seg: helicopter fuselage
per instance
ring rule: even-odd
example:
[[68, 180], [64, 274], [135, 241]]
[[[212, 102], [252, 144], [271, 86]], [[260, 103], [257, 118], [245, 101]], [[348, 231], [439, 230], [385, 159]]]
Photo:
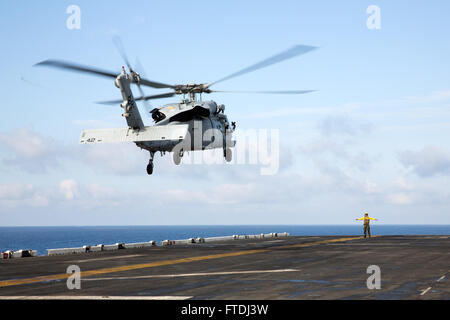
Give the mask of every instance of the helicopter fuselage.
[[167, 126], [184, 124], [188, 124], [188, 131], [185, 138], [174, 145], [171, 143], [167, 144], [161, 143], [147, 142], [139, 143], [139, 145], [150, 151], [172, 151], [177, 145], [185, 151], [190, 151], [220, 148], [233, 147], [234, 143], [232, 140], [233, 127], [229, 122], [227, 117], [224, 113], [224, 105], [218, 105], [213, 101], [189, 101], [185, 100], [179, 103], [168, 104], [151, 111], [152, 117], [155, 121], [155, 126]]
[[[155, 122], [154, 127], [160, 127], [164, 126], [168, 129], [177, 127], [180, 125], [188, 125], [188, 130], [184, 136], [178, 136], [178, 139], [157, 139], [146, 141], [135, 142], [138, 147], [150, 151], [150, 153], [163, 152], [176, 152], [181, 154], [185, 151], [191, 151], [220, 148], [224, 149], [234, 147], [235, 143], [232, 139], [232, 134], [234, 130], [234, 123], [230, 124], [227, 117], [224, 113], [225, 105], [219, 105], [214, 101], [197, 101], [193, 95], [194, 100], [183, 100], [178, 103], [167, 104], [159, 108], [156, 108], [150, 111], [152, 117]], [[126, 119], [129, 128], [134, 131], [138, 132], [143, 129], [147, 128], [144, 125], [132, 93], [130, 86], [134, 79], [127, 74], [122, 72], [117, 78], [115, 82], [116, 86], [121, 90], [123, 101], [121, 105], [125, 112], [122, 114]]]

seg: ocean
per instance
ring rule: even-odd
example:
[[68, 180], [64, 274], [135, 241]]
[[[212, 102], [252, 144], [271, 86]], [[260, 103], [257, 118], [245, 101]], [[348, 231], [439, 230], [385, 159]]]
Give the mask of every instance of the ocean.
[[[47, 255], [47, 249], [56, 248], [78, 247], [86, 245], [140, 242], [154, 240], [158, 242], [168, 239], [173, 240], [201, 237], [206, 237], [268, 233], [273, 232], [286, 232], [296, 236], [335, 235], [362, 235], [362, 225], [252, 225], [200, 226], [86, 226], [48, 227], [0, 227], [0, 252], [8, 250], [30, 249], [37, 250], [39, 255]], [[450, 225], [382, 225], [372, 224], [371, 229], [373, 235], [450, 235]]]

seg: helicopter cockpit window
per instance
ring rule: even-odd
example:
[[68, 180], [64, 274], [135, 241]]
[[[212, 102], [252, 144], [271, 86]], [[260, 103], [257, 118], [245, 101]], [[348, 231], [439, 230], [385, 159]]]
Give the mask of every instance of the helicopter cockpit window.
[[153, 119], [156, 123], [161, 121], [166, 118], [166, 115], [159, 111], [158, 109], [155, 109], [151, 111], [151, 114]]

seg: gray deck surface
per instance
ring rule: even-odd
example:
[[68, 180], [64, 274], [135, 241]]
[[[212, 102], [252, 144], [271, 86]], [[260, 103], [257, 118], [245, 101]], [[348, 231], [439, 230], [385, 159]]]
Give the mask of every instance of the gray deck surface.
[[[82, 297], [92, 299], [104, 298], [177, 299], [450, 299], [450, 236], [381, 236], [367, 239], [351, 236], [321, 236], [317, 237], [297, 237], [222, 241], [222, 242], [112, 251], [85, 254], [0, 260], [0, 299], [51, 297], [67, 298]], [[81, 290], [68, 290], [66, 283], [68, 265], [78, 265], [82, 271]], [[381, 270], [381, 289], [368, 290], [366, 280], [371, 275], [366, 273], [368, 265], [378, 265]]]

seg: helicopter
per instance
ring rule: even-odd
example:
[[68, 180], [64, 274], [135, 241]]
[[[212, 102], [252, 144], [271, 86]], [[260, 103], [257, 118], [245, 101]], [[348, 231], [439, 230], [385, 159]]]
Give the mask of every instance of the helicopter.
[[[202, 101], [202, 94], [219, 93], [293, 94], [306, 94], [316, 90], [260, 91], [225, 91], [211, 90], [212, 86], [225, 81], [312, 51], [317, 47], [302, 45], [296, 45], [291, 48], [213, 82], [197, 84], [197, 83], [172, 85], [146, 79], [131, 66], [119, 38], [115, 38], [115, 43], [128, 69], [123, 66], [120, 74], [93, 67], [78, 64], [61, 60], [48, 59], [33, 65], [51, 67], [114, 79], [114, 84], [121, 91], [122, 99], [109, 101], [97, 102], [103, 104], [119, 104], [124, 111], [121, 115], [126, 119], [127, 127], [110, 129], [92, 129], [82, 131], [79, 143], [86, 144], [132, 142], [139, 148], [149, 151], [150, 157], [146, 170], [150, 176], [153, 172], [154, 167], [153, 162], [155, 154], [159, 151], [162, 157], [167, 152], [173, 152], [173, 162], [178, 166], [181, 162], [184, 152], [222, 148], [224, 157], [227, 162], [232, 162], [232, 149], [236, 143], [233, 139], [233, 133], [236, 128], [236, 122], [230, 122], [225, 114], [225, 106], [212, 100]], [[152, 126], [145, 126], [138, 108], [136, 102], [141, 100], [149, 110], [148, 100], [168, 98], [176, 95], [184, 96], [180, 102], [167, 104], [157, 108], [152, 108], [149, 112], [154, 122]], [[145, 95], [141, 86], [150, 87], [156, 89], [170, 89], [172, 91], [153, 95]], [[140, 92], [140, 96], [135, 99], [131, 90], [131, 84], [135, 84]]]

